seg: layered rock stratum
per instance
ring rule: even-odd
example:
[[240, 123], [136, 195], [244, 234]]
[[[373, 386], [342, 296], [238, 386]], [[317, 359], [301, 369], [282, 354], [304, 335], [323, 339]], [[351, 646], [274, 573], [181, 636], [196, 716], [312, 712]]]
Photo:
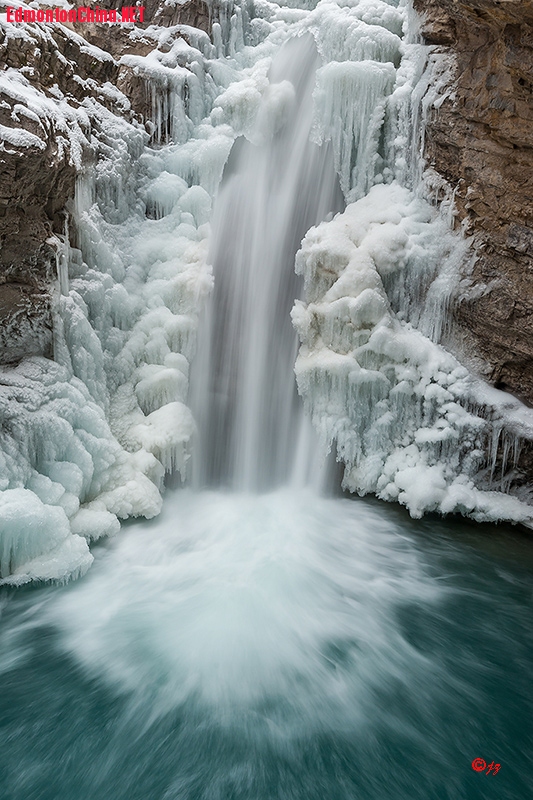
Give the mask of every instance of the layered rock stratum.
[[456, 326], [456, 346], [463, 357], [488, 381], [533, 405], [533, 5], [529, 0], [415, 0], [414, 6], [423, 16], [421, 31], [424, 41], [434, 46], [434, 51], [450, 57], [447, 83], [451, 89], [440, 106], [429, 110], [425, 135], [425, 156], [427, 163], [445, 178], [454, 196], [456, 211], [456, 225], [472, 236], [476, 256], [461, 285], [453, 310]]

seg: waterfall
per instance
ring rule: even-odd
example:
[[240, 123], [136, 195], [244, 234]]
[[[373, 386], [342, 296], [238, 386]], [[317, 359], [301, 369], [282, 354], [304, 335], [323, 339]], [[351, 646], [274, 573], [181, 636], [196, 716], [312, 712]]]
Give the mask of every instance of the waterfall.
[[310, 433], [302, 417], [302, 402], [297, 396], [294, 369], [298, 341], [289, 314], [295, 299], [300, 296], [303, 281], [294, 273], [294, 257], [307, 230], [341, 207], [342, 197], [334, 168], [331, 147], [310, 142], [313, 119], [313, 93], [319, 60], [314, 39], [308, 35], [288, 41], [272, 63], [269, 88], [262, 102], [253, 138], [257, 145], [238, 139], [227, 170], [228, 174], [216, 200], [209, 260], [214, 264], [214, 290], [203, 325], [204, 335], [192, 384], [192, 407], [199, 429], [200, 440], [194, 474], [194, 486], [225, 485], [244, 490], [264, 489], [285, 483], [291, 474], [297, 482], [302, 476], [294, 473], [295, 456], [305, 445], [297, 441]]
[[[450, 231], [453, 197], [443, 211], [427, 200], [441, 192], [423, 171], [419, 148], [424, 117], [449, 89], [436, 80], [438, 55], [414, 40], [410, 0], [307, 0], [286, 5], [224, 3], [213, 6], [213, 38], [192, 28], [144, 56], [128, 54], [120, 62], [145, 86], [148, 120], [125, 119], [94, 99], [73, 110], [66, 98], [46, 97], [17, 70], [8, 70], [1, 83], [13, 98], [23, 98], [35, 117], [56, 120], [80, 172], [69, 227], [70, 242], [57, 243], [58, 289], [54, 295], [54, 360], [30, 358], [2, 375], [0, 522], [4, 527], [0, 566], [2, 581], [65, 580], [86, 572], [93, 560], [89, 542], [116, 533], [123, 518], [156, 516], [161, 511], [163, 486], [189, 478], [195, 490], [226, 488], [253, 493], [320, 483], [323, 455], [330, 450], [342, 464], [344, 489], [404, 504], [412, 515], [459, 512], [479, 520], [531, 521], [529, 498], [509, 495], [522, 439], [533, 439], [532, 414], [517, 401], [478, 382], [449, 351], [450, 306], [469, 244]], [[130, 102], [117, 88], [113, 96], [123, 110]], [[83, 152], [95, 156], [84, 166]], [[37, 533], [26, 537], [30, 521]]]
[[[78, 182], [67, 238], [48, 241], [58, 255], [54, 315], [54, 359], [27, 359], [0, 376], [0, 585], [0, 719], [0, 773], [4, 800], [414, 800], [526, 796], [533, 641], [531, 618], [531, 542], [508, 527], [433, 516], [421, 522], [411, 519], [429, 511], [462, 513], [478, 520], [531, 520], [531, 505], [480, 485], [484, 458], [495, 486], [509, 488], [503, 461], [519, 456], [506, 422], [533, 426], [517, 402], [488, 392], [445, 348], [451, 297], [468, 244], [449, 230], [450, 212], [429, 203], [418, 144], [420, 121], [437, 98], [424, 71], [428, 48], [414, 41], [408, 0], [206, 0], [205, 4], [166, 0], [168, 13], [209, 10], [212, 36], [182, 25], [120, 29], [122, 41], [160, 44], [145, 56], [128, 54], [119, 63], [146, 91], [148, 120], [127, 119], [98, 104], [91, 91], [60, 130], [91, 147], [94, 158]], [[56, 86], [45, 96], [20, 73], [12, 92], [36, 110], [62, 116], [68, 103]], [[337, 459], [351, 497], [319, 491], [328, 452]], [[21, 54], [33, 51], [45, 25], [34, 25]], [[106, 83], [106, 96], [129, 110], [128, 98]], [[58, 25], [62, 41], [83, 34]], [[99, 49], [92, 45], [83, 55], [91, 64]], [[53, 27], [42, 54], [52, 54]], [[120, 519], [145, 517], [120, 529]], [[26, 27], [14, 26], [17, 47]], [[33, 580], [30, 592], [11, 589]]]

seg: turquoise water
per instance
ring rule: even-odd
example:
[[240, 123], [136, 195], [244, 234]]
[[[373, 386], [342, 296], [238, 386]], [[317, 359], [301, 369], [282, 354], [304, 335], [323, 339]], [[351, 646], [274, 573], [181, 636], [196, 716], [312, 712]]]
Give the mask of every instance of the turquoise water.
[[[531, 680], [533, 673], [533, 550], [529, 536], [511, 528], [432, 519], [414, 522], [400, 509], [369, 500], [321, 499], [309, 493], [279, 492], [261, 496], [183, 491], [168, 497], [162, 517], [154, 522], [126, 525], [119, 537], [95, 548], [96, 564], [84, 579], [69, 586], [3, 590], [0, 647], [0, 795], [3, 800], [329, 800], [527, 798], [532, 777]], [[473, 771], [474, 758], [502, 764], [498, 774]]]

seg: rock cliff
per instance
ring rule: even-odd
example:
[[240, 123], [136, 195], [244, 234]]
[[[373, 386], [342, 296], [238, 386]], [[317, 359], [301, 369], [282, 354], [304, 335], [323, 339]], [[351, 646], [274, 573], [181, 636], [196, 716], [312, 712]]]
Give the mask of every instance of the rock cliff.
[[457, 340], [455, 344], [462, 356], [488, 381], [533, 405], [533, 101], [533, 3], [528, 0], [414, 0], [415, 9], [423, 15], [422, 36], [437, 52], [454, 54], [453, 90], [438, 108], [429, 111], [425, 139], [425, 158], [446, 180], [455, 194], [457, 221], [474, 240], [476, 258], [469, 274], [465, 275], [454, 309]]
[[[210, 31], [211, 17], [207, 5], [200, 0], [171, 5], [149, 0], [146, 4], [146, 21], [144, 25], [100, 24], [0, 24], [0, 364], [12, 364], [29, 355], [52, 355], [52, 333], [53, 285], [67, 230], [69, 210], [81, 164], [98, 158], [105, 136], [99, 121], [101, 106], [122, 118], [141, 125], [151, 117], [151, 97], [142, 74], [133, 65], [120, 62], [121, 56], [144, 56], [153, 51], [166, 53], [177, 38], [187, 39], [192, 25], [199, 31]], [[1, 2], [0, 12], [4, 12], [11, 3]], [[103, 2], [100, 7], [116, 5]]]

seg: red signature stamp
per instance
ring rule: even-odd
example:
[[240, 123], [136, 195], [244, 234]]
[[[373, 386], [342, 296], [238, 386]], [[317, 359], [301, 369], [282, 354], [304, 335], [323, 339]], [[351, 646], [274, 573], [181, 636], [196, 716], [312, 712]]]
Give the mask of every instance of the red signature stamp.
[[493, 760], [487, 768], [487, 764], [485, 760], [481, 758], [476, 758], [472, 763], [472, 769], [477, 772], [481, 772], [486, 770], [487, 776], [492, 770], [494, 775], [501, 769], [501, 764], [495, 764]]

